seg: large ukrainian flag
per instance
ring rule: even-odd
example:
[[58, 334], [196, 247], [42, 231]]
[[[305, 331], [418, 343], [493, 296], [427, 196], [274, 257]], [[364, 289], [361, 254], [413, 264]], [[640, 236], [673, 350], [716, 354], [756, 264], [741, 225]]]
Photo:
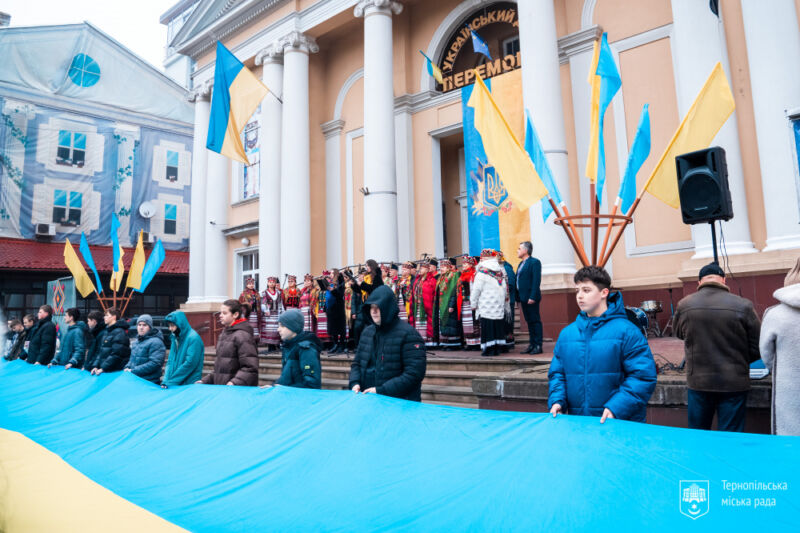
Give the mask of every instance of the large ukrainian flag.
[[222, 43], [217, 41], [214, 87], [212, 96], [207, 143], [208, 149], [245, 164], [249, 163], [241, 140], [241, 133], [247, 121], [270, 90], [250, 72]]

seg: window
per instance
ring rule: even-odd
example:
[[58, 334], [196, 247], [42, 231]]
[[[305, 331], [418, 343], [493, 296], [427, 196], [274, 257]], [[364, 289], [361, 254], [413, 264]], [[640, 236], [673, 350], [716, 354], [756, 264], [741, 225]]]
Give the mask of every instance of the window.
[[77, 133], [66, 130], [59, 130], [56, 163], [62, 165], [75, 166], [80, 168], [84, 167], [86, 150], [86, 134], [82, 133]]
[[171, 150], [167, 150], [166, 180], [173, 183], [177, 181], [178, 179], [179, 153]]
[[83, 54], [77, 54], [73, 59], [68, 71], [68, 75], [74, 84], [83, 87], [88, 87], [92, 86], [98, 82], [100, 77], [100, 67], [90, 56]]
[[257, 120], [253, 120], [246, 125], [243, 135], [243, 142], [247, 158], [250, 164], [243, 167], [241, 192], [239, 200], [245, 200], [259, 195], [260, 181], [260, 158], [259, 135], [259, 124]]
[[177, 206], [174, 204], [165, 203], [164, 206], [165, 211], [164, 220], [164, 233], [166, 234], [175, 235], [177, 232]]
[[239, 254], [240, 260], [240, 270], [241, 274], [240, 279], [240, 286], [238, 287], [239, 293], [246, 288], [246, 280], [251, 277], [255, 279], [257, 290], [259, 286], [259, 276], [258, 272], [259, 264], [259, 258], [258, 251], [251, 251]]
[[53, 214], [53, 223], [69, 226], [79, 226], [81, 222], [82, 198], [82, 193], [57, 189], [54, 191]]
[[504, 56], [511, 55], [516, 55], [520, 50], [519, 36], [505, 40], [503, 43], [503, 48]]

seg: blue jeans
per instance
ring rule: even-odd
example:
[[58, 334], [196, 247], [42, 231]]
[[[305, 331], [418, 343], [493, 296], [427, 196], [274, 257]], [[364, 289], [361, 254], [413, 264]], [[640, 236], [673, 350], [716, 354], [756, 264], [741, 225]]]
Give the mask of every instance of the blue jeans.
[[711, 392], [697, 391], [688, 389], [688, 425], [690, 429], [711, 429], [714, 414], [717, 414], [719, 431], [743, 432], [744, 428], [746, 407], [747, 391], [741, 392]]

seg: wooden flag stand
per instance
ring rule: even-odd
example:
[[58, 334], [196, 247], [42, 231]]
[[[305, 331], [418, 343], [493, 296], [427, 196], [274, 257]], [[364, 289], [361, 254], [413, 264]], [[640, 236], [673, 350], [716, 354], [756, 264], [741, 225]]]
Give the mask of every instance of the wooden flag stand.
[[[130, 289], [129, 293], [125, 288], [120, 295], [116, 289], [110, 296], [103, 296], [95, 291], [98, 300], [104, 312], [110, 307], [114, 307], [120, 310], [120, 317], [124, 316], [133, 294], [134, 289]], [[105, 290], [104, 292], [101, 294], [105, 294]]]

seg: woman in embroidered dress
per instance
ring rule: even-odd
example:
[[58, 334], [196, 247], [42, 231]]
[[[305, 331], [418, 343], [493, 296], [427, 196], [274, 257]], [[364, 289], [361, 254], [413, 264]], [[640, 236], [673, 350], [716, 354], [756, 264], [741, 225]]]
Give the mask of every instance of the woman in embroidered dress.
[[450, 259], [442, 259], [440, 263], [440, 272], [437, 284], [437, 307], [436, 316], [439, 326], [439, 346], [447, 350], [460, 348], [462, 343], [457, 310], [457, 292], [459, 275]]
[[255, 333], [254, 337], [257, 345], [260, 339], [260, 334], [262, 327], [262, 321], [261, 298], [259, 292], [255, 287], [256, 283], [254, 278], [250, 277], [245, 282], [246, 287], [239, 296], [239, 302], [248, 304], [250, 311], [248, 320]]
[[469, 349], [480, 345], [480, 327], [473, 310], [470, 305], [470, 300], [471, 288], [476, 272], [475, 266], [476, 262], [474, 257], [466, 256], [462, 265], [462, 271], [458, 283], [458, 295], [457, 308], [461, 322], [464, 339], [467, 349]]
[[427, 317], [424, 305], [423, 294], [423, 281], [426, 279], [429, 267], [428, 262], [420, 262], [418, 269], [418, 274], [413, 283], [413, 299], [412, 303], [414, 326], [417, 331], [426, 343], [429, 339], [427, 337]]
[[482, 356], [495, 356], [500, 354], [505, 341], [506, 330], [505, 319], [507, 309], [507, 284], [505, 271], [497, 260], [497, 250], [486, 249], [481, 252], [481, 261], [478, 267], [472, 287], [471, 300], [471, 306], [480, 320]]
[[396, 293], [398, 302], [399, 318], [413, 325], [413, 311], [410, 304], [413, 299], [413, 282], [414, 278], [412, 272], [415, 267], [412, 262], [405, 262], [402, 268], [402, 276], [398, 278]]
[[268, 346], [268, 352], [276, 350], [280, 344], [280, 337], [278, 333], [278, 318], [283, 309], [282, 292], [278, 285], [278, 278], [273, 276], [268, 278], [267, 283], [267, 289], [263, 292], [262, 297], [263, 326], [262, 330], [261, 341]]
[[283, 290], [283, 305], [284, 309], [289, 309], [293, 308], [300, 309], [300, 290], [297, 286], [297, 278], [293, 275], [289, 275], [287, 278], [287, 288]]
[[436, 317], [437, 304], [436, 299], [437, 275], [438, 261], [435, 259], [429, 259], [429, 266], [427, 274], [422, 282], [422, 301], [426, 316], [426, 346], [434, 348], [437, 344], [438, 323]]
[[[316, 325], [316, 334], [320, 341], [325, 342], [329, 340], [326, 307], [326, 294], [328, 286], [327, 281], [322, 277], [314, 279], [313, 286], [311, 304], [312, 302], [312, 311], [315, 317]], [[330, 272], [324, 271], [323, 276], [328, 275]]]
[[326, 294], [326, 310], [328, 321], [328, 325], [329, 335], [332, 341], [333, 345], [328, 354], [334, 354], [342, 353], [345, 351], [346, 337], [346, 321], [344, 299], [344, 293], [345, 289], [343, 276], [338, 269], [334, 268], [328, 278], [329, 284]]
[[312, 310], [312, 284], [313, 278], [310, 274], [306, 274], [304, 278], [304, 285], [300, 290], [299, 303], [299, 307], [304, 319], [304, 330], [312, 333], [316, 333], [316, 324]]

